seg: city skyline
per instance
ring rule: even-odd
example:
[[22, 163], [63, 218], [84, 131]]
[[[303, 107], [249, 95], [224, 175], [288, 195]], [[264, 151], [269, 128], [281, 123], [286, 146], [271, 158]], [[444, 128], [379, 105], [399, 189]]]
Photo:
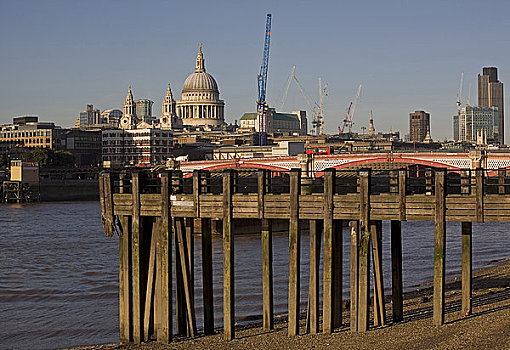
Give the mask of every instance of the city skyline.
[[[500, 81], [505, 83], [510, 68], [506, 33], [510, 26], [504, 14], [510, 6], [501, 1], [489, 2], [503, 11], [495, 11], [486, 25], [475, 25], [468, 20], [481, 12], [476, 2], [460, 2], [413, 4], [401, 1], [351, 4], [292, 2], [241, 4], [234, 2], [181, 4], [177, 6], [168, 1], [156, 1], [146, 4], [112, 1], [104, 3], [92, 1], [87, 3], [56, 1], [42, 3], [28, 1], [3, 4], [0, 27], [5, 34], [0, 41], [7, 49], [0, 54], [1, 104], [0, 123], [7, 123], [16, 115], [37, 114], [44, 121], [55, 121], [58, 125], [71, 126], [88, 103], [100, 109], [122, 108], [127, 88], [131, 84], [135, 99], [148, 98], [155, 102], [153, 113], [158, 118], [167, 83], [171, 84], [174, 95], [179, 98], [185, 78], [193, 71], [198, 43], [203, 42], [208, 71], [216, 78], [225, 107], [225, 121], [232, 123], [246, 112], [255, 112], [257, 93], [257, 77], [262, 57], [265, 13], [273, 13], [273, 18], [267, 99], [270, 106], [278, 109], [291, 66], [296, 65], [296, 75], [310, 97], [315, 100], [318, 94], [317, 77], [327, 82], [329, 93], [325, 100], [325, 133], [336, 133], [349, 103], [354, 97], [358, 84], [363, 84], [361, 99], [354, 121], [354, 132], [369, 124], [369, 112], [373, 110], [376, 131], [400, 130], [402, 135], [408, 134], [408, 115], [415, 110], [424, 110], [430, 113], [431, 135], [434, 140], [452, 139], [452, 116], [457, 113], [456, 99], [461, 71], [464, 73], [463, 105], [467, 100], [471, 83], [471, 105], [476, 105], [477, 77], [486, 66], [497, 66]], [[299, 109], [307, 110], [309, 122], [312, 117], [296, 86], [291, 85], [284, 112]], [[180, 14], [165, 17], [169, 13]]]

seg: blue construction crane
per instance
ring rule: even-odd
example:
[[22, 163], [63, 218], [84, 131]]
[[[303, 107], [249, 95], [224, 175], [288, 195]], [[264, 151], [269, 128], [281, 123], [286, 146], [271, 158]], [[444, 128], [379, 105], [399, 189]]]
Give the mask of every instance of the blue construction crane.
[[259, 145], [263, 146], [266, 145], [267, 117], [267, 105], [265, 100], [266, 96], [267, 78], [268, 72], [269, 50], [270, 45], [271, 25], [271, 14], [267, 14], [266, 25], [265, 40], [263, 58], [262, 63], [258, 77], [258, 88], [257, 115], [257, 119], [259, 128]]

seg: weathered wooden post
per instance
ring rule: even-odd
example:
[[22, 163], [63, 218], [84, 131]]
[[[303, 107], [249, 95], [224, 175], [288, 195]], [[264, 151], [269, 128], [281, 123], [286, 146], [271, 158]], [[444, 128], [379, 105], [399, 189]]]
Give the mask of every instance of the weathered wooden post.
[[335, 184], [335, 169], [327, 169], [324, 173], [324, 201], [323, 205], [324, 219], [323, 229], [324, 235], [323, 273], [323, 333], [332, 333], [335, 326], [334, 322], [335, 306], [335, 290], [334, 286], [335, 282], [335, 250], [336, 246], [335, 241], [336, 235], [334, 231], [333, 208], [333, 204]]
[[159, 238], [159, 247], [158, 262], [159, 274], [158, 303], [158, 310], [157, 314], [159, 327], [157, 333], [157, 338], [159, 342], [168, 343], [173, 339], [172, 311], [172, 222], [170, 205], [171, 203], [169, 199], [171, 191], [171, 175], [166, 171], [161, 174], [161, 228]]
[[320, 304], [319, 285], [320, 261], [321, 239], [323, 225], [321, 220], [310, 220], [310, 230], [309, 234], [310, 246], [310, 265], [309, 288], [309, 304], [307, 322], [308, 327], [307, 331], [313, 334], [319, 333]]
[[372, 245], [372, 249], [374, 265], [374, 325], [384, 326], [386, 322], [385, 310], [383, 274], [382, 265], [382, 220], [372, 221], [370, 226]]
[[499, 169], [498, 170], [498, 194], [505, 194], [506, 192], [506, 170], [505, 168], [501, 168]]
[[446, 242], [445, 187], [445, 171], [443, 170], [437, 169], [435, 173], [435, 232], [434, 255], [434, 277], [433, 300], [433, 321], [434, 325], [442, 325], [444, 321], [445, 284], [445, 264]]
[[290, 336], [299, 335], [300, 298], [300, 231], [299, 208], [299, 199], [301, 183], [301, 173], [300, 169], [292, 169], [290, 173], [290, 208], [289, 231], [289, 289], [288, 306], [289, 310], [288, 333]]
[[[213, 293], [213, 272], [212, 249], [212, 235], [211, 218], [201, 218], [201, 228], [202, 264], [203, 305], [204, 315], [204, 333], [207, 335], [214, 334], [214, 316]], [[196, 217], [200, 219], [200, 196], [209, 191], [208, 186], [208, 181], [209, 175], [207, 171], [198, 170], [194, 172], [193, 183], [193, 192], [196, 209]]]
[[391, 244], [392, 266], [392, 309], [393, 321], [394, 323], [403, 321], [403, 293], [402, 270], [402, 246], [401, 221], [406, 221], [406, 169], [400, 169], [398, 173], [398, 191], [400, 210], [399, 220], [391, 220]]
[[402, 252], [401, 229], [401, 221], [395, 220], [391, 220], [391, 244], [392, 266], [392, 315], [394, 323], [403, 321], [403, 294], [402, 271]]
[[133, 308], [133, 339], [135, 343], [141, 343], [143, 340], [143, 311], [144, 307], [143, 292], [144, 285], [143, 280], [143, 256], [141, 243], [142, 237], [142, 230], [140, 216], [140, 193], [141, 179], [139, 171], [133, 171], [132, 174], [131, 186], [132, 190], [132, 246], [132, 277], [133, 289], [132, 287], [133, 298], [132, 302]]
[[266, 331], [274, 329], [273, 312], [273, 270], [272, 263], [273, 259], [272, 248], [272, 228], [271, 221], [264, 218], [264, 199], [267, 189], [267, 170], [259, 170], [257, 175], [258, 187], [258, 216], [261, 221], [261, 232], [262, 254], [262, 272], [263, 294], [263, 329]]
[[334, 298], [333, 307], [334, 305], [333, 320], [334, 328], [338, 328], [342, 327], [343, 299], [342, 287], [343, 281], [342, 277], [343, 267], [343, 236], [342, 232], [343, 226], [343, 220], [333, 220], [333, 235], [335, 236], [334, 241], [334, 260], [333, 294]]
[[351, 332], [358, 332], [358, 316], [359, 294], [359, 247], [358, 249], [359, 241], [359, 221], [351, 221], [350, 224], [351, 228], [350, 241], [350, 297], [351, 301], [350, 306], [350, 328]]
[[475, 171], [475, 183], [476, 205], [476, 212], [477, 222], [484, 222], [484, 190], [483, 186], [484, 182], [484, 170], [481, 168], [477, 168]]
[[223, 292], [224, 336], [226, 340], [232, 340], [235, 336], [234, 285], [234, 239], [232, 229], [232, 197], [234, 190], [234, 171], [230, 169], [223, 171]]
[[370, 181], [371, 169], [361, 169], [358, 174], [359, 178], [360, 213], [359, 230], [359, 242], [358, 246], [359, 252], [359, 276], [358, 280], [359, 284], [358, 291], [358, 331], [361, 332], [367, 331], [369, 326], [369, 311], [370, 289], [370, 254], [369, 250], [370, 232]]
[[[461, 222], [461, 238], [462, 260], [462, 312], [463, 316], [467, 316], [471, 314], [472, 308], [471, 304], [472, 294], [472, 222]], [[461, 173], [461, 194], [469, 195], [471, 192], [471, 185], [470, 187], [471, 179], [470, 170], [463, 170]]]
[[461, 232], [462, 240], [462, 312], [463, 316], [469, 316], [472, 311], [472, 305], [471, 301], [472, 297], [472, 222], [461, 222], [462, 234]]

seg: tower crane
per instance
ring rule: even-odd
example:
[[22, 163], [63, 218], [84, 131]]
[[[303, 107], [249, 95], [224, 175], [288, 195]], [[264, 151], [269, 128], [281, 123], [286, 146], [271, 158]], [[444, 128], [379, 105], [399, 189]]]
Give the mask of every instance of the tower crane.
[[291, 71], [285, 87], [284, 93], [280, 106], [279, 110], [282, 111], [287, 97], [288, 92], [292, 79], [293, 75], [294, 77], [294, 72], [296, 67], [295, 64], [291, 69]]
[[352, 100], [349, 105], [349, 106], [346, 111], [346, 115], [344, 120], [343, 121], [343, 125], [338, 127], [339, 133], [343, 133], [345, 129], [345, 127], [348, 127], [348, 130], [349, 134], [352, 133], [353, 119], [359, 100], [361, 92], [362, 87], [361, 83], [358, 88], [354, 102]]
[[265, 39], [263, 57], [259, 75], [258, 76], [258, 91], [257, 112], [257, 116], [259, 139], [259, 145], [263, 146], [266, 145], [267, 119], [267, 111], [266, 94], [268, 71], [269, 51], [270, 45], [271, 25], [271, 21], [272, 15], [267, 13], [266, 24]]
[[302, 94], [308, 106], [311, 111], [314, 118], [312, 124], [314, 131], [315, 135], [322, 135], [323, 133], [324, 124], [323, 107], [324, 97], [327, 96], [327, 82], [323, 87], [322, 84], [321, 78], [319, 78], [319, 103], [315, 102], [313, 106], [308, 96], [299, 82], [295, 75], [291, 75]]
[[458, 108], [458, 112], [460, 116], [461, 97], [462, 97], [463, 82], [464, 74], [462, 71], [461, 76], [459, 90], [457, 97], [457, 101], [456, 101]]

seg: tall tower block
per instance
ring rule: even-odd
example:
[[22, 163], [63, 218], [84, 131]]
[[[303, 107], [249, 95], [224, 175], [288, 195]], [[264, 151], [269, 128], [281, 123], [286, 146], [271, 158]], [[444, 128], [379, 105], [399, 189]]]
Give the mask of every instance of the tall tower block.
[[504, 106], [503, 83], [498, 80], [498, 71], [496, 67], [483, 67], [482, 71], [482, 75], [478, 74], [478, 105], [481, 107], [498, 107], [498, 118], [494, 122], [494, 136], [497, 142], [502, 145], [505, 144], [504, 125]]

